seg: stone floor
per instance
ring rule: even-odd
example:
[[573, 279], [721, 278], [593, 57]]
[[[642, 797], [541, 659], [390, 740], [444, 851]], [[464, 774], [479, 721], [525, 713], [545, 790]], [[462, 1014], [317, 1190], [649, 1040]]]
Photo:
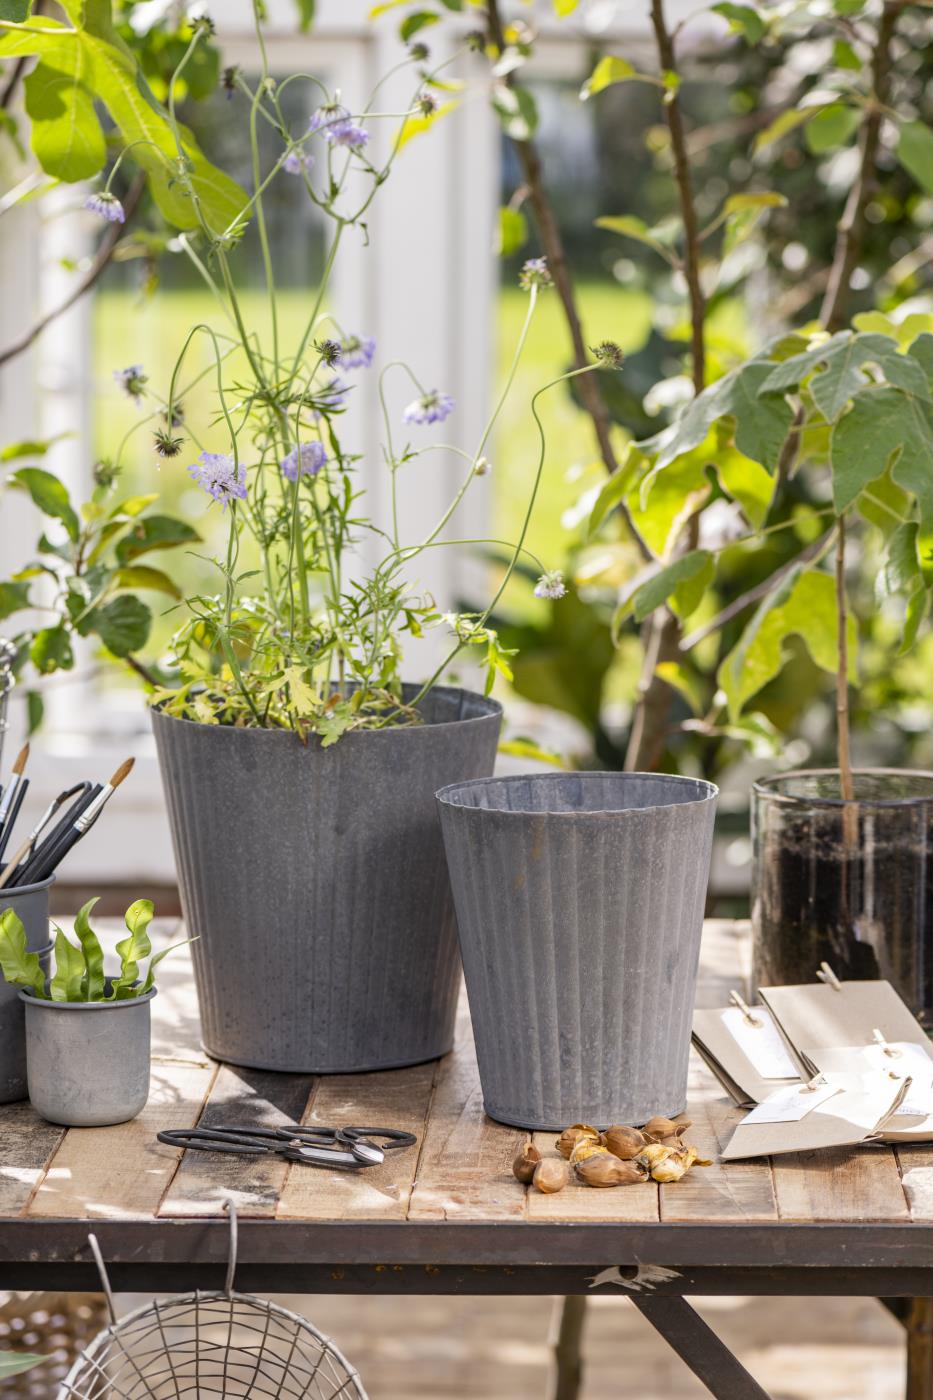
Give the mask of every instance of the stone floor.
[[[552, 1299], [358, 1298], [332, 1296], [278, 1301], [304, 1313], [337, 1342], [360, 1372], [372, 1400], [546, 1400]], [[873, 1299], [748, 1299], [727, 1297], [695, 1301], [699, 1310], [775, 1400], [903, 1400], [905, 1372], [901, 1326]], [[585, 1340], [586, 1371], [582, 1400], [691, 1400], [709, 1395], [625, 1298], [590, 1299]]]

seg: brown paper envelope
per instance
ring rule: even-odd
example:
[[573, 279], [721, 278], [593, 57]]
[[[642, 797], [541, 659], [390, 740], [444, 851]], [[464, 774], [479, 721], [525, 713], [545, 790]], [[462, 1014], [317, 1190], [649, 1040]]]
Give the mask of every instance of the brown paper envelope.
[[841, 1091], [825, 1101], [799, 1121], [768, 1124], [738, 1125], [722, 1156], [722, 1161], [856, 1145], [875, 1135], [878, 1126], [886, 1120], [903, 1089], [892, 1082], [889, 1093], [884, 1091], [884, 1082], [880, 1080], [878, 1089], [866, 1091], [860, 1087], [848, 1088], [847, 1083], [861, 1084], [861, 1076], [829, 1076], [833, 1080], [840, 1080], [843, 1084]]
[[[768, 1079], [760, 1075], [751, 1061], [720, 1018], [722, 1009], [695, 1010], [693, 1020], [693, 1040], [700, 1053], [706, 1052], [707, 1062], [740, 1106], [755, 1105], [787, 1080]], [[739, 1092], [738, 1098], [716, 1068], [717, 1063]], [[792, 1059], [798, 1060], [792, 1045], [787, 1044]], [[801, 1072], [806, 1076], [801, 1065]]]
[[751, 1109], [757, 1101], [749, 1096], [742, 1087], [738, 1085], [697, 1036], [694, 1034], [692, 1044], [697, 1053], [738, 1107], [742, 1108]]
[[872, 1043], [874, 1030], [879, 1029], [886, 1040], [911, 1042], [929, 1047], [928, 1037], [891, 984], [885, 981], [845, 981], [837, 988], [823, 983], [761, 988], [759, 994], [803, 1062], [815, 1072], [820, 1069], [819, 1052], [839, 1047]]

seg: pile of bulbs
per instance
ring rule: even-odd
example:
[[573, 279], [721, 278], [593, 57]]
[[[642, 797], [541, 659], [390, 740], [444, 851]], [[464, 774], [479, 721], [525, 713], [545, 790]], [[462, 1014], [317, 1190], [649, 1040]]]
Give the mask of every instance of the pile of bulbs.
[[618, 1125], [601, 1132], [588, 1124], [575, 1124], [561, 1132], [555, 1144], [559, 1157], [546, 1159], [532, 1143], [526, 1143], [513, 1161], [513, 1173], [520, 1182], [533, 1185], [540, 1192], [550, 1194], [560, 1191], [568, 1183], [571, 1166], [578, 1183], [594, 1187], [613, 1187], [652, 1180], [665, 1183], [680, 1180], [693, 1165], [710, 1165], [699, 1157], [696, 1147], [683, 1144], [682, 1135], [691, 1126], [689, 1120], [676, 1121], [657, 1115], [641, 1129]]

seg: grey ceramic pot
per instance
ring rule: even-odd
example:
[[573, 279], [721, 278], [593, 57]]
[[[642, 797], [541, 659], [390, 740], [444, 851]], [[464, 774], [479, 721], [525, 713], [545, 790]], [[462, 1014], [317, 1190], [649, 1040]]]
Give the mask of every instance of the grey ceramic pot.
[[433, 1059], [451, 1049], [460, 969], [454, 916], [434, 793], [442, 785], [492, 772], [502, 716], [498, 703], [459, 689], [436, 688], [423, 703], [424, 724], [350, 733], [328, 749], [284, 731], [207, 726], [153, 712], [153, 723], [172, 831], [182, 902], [193, 954], [205, 1049], [214, 1057], [237, 1064], [287, 1072], [330, 1073], [385, 1069]]
[[502, 778], [451, 786], [438, 793], [486, 1111], [494, 1119], [526, 1128], [559, 1130], [573, 1122], [639, 1124], [656, 1114], [672, 1115], [684, 1110], [693, 1004], [718, 789], [704, 781], [657, 774], [556, 773]]
[[150, 1076], [150, 1002], [156, 994], [155, 988], [143, 996], [115, 1002], [53, 1002], [38, 999], [27, 991], [19, 992], [25, 1011], [29, 1099], [39, 1114], [50, 1122], [75, 1127], [108, 1126], [133, 1119], [147, 1104]]
[[[27, 1098], [25, 1027], [24, 1012], [18, 988], [7, 983], [0, 974], [0, 1103], [16, 1102]], [[24, 925], [28, 951], [38, 952], [45, 968], [48, 964], [49, 942], [49, 893], [54, 877], [43, 882], [10, 890], [0, 889], [0, 913], [9, 908], [13, 908]]]

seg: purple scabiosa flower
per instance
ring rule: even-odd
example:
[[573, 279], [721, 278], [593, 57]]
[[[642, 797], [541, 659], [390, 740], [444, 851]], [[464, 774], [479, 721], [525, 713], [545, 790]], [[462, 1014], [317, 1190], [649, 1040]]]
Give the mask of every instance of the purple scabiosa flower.
[[556, 600], [565, 596], [567, 591], [562, 571], [558, 570], [546, 572], [540, 576], [534, 588], [534, 595], [539, 598]]
[[439, 107], [439, 103], [437, 97], [425, 89], [421, 89], [423, 90], [418, 94], [415, 105], [420, 114], [426, 117], [430, 116], [437, 112]]
[[290, 481], [294, 482], [300, 476], [316, 476], [326, 463], [326, 454], [323, 444], [318, 441], [309, 441], [291, 450], [281, 463], [282, 474]]
[[290, 150], [282, 163], [282, 167], [288, 174], [299, 175], [309, 173], [314, 164], [314, 157], [311, 153], [303, 151], [296, 147]]
[[403, 412], [403, 420], [407, 423], [423, 425], [444, 421], [454, 409], [455, 401], [451, 396], [432, 390], [410, 403]]
[[350, 111], [338, 102], [331, 102], [318, 107], [310, 118], [308, 131], [312, 133], [325, 130], [332, 126], [344, 124], [350, 120]]
[[344, 406], [345, 398], [350, 386], [336, 375], [328, 384], [316, 392], [315, 396], [326, 410], [332, 410]]
[[96, 214], [108, 222], [121, 224], [125, 222], [125, 213], [122, 205], [118, 199], [107, 191], [91, 193], [85, 201], [84, 208]]
[[358, 335], [345, 336], [340, 345], [340, 363], [347, 369], [370, 367], [374, 357], [376, 346], [376, 340], [372, 337], [362, 337]]
[[246, 475], [246, 467], [241, 462], [238, 467], [232, 455], [210, 453], [202, 450], [198, 463], [189, 466], [188, 470], [193, 479], [216, 500], [221, 502], [225, 511], [228, 502], [234, 500], [243, 500], [247, 498]]
[[138, 405], [141, 400], [148, 377], [144, 372], [141, 365], [134, 365], [121, 370], [114, 371], [113, 378]]
[[522, 289], [529, 290], [533, 287], [545, 288], [552, 285], [552, 278], [548, 267], [546, 258], [542, 257], [527, 260], [522, 267], [519, 277], [519, 282]]
[[323, 130], [324, 138], [333, 145], [354, 149], [361, 149], [369, 142], [369, 134], [362, 126], [354, 123], [351, 119], [343, 122], [330, 125]]

